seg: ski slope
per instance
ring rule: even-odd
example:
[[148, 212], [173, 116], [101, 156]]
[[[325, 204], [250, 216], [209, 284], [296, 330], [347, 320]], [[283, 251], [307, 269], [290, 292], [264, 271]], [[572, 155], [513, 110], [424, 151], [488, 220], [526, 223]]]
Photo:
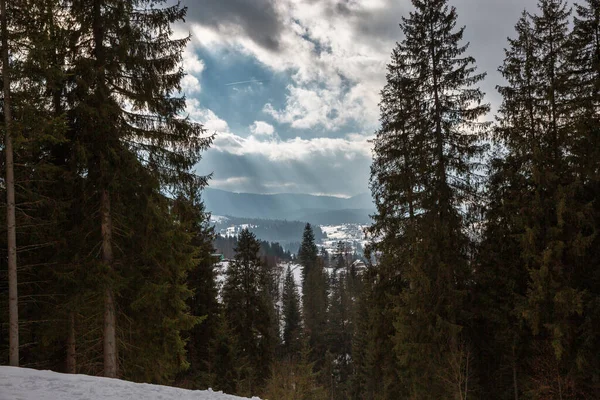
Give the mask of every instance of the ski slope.
[[40, 371], [31, 369], [0, 366], [0, 400], [239, 400], [243, 398], [212, 391], [194, 391], [164, 386], [134, 383], [121, 380], [83, 375], [64, 374], [48, 371]]

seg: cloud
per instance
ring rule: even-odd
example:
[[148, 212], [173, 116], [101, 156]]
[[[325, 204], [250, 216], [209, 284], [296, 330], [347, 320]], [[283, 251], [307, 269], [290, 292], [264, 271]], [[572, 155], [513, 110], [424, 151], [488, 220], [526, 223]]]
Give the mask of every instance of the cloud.
[[203, 124], [205, 129], [210, 133], [219, 132], [229, 132], [229, 126], [227, 122], [216, 115], [212, 110], [201, 107], [199, 100], [194, 98], [186, 99], [186, 110], [190, 118], [194, 121]]
[[[225, 188], [249, 191], [297, 191], [354, 194], [367, 188], [371, 148], [366, 136], [378, 127], [380, 92], [385, 83], [386, 66], [396, 42], [403, 40], [399, 24], [412, 8], [411, 0], [205, 0], [201, 8], [188, 0], [190, 7], [188, 17], [193, 34], [193, 45], [223, 63], [251, 59], [253, 65], [259, 65], [283, 82], [277, 87], [264, 86], [261, 95], [268, 90], [278, 90], [277, 94], [265, 94], [258, 104], [253, 104], [252, 115], [245, 115], [243, 108], [229, 114], [226, 121], [196, 104], [195, 118], [220, 133], [206, 161], [215, 173], [215, 183]], [[523, 8], [535, 12], [536, 0], [454, 0], [451, 4], [457, 7], [459, 18], [457, 26], [467, 25], [463, 43], [472, 42], [467, 53], [475, 57], [479, 72], [489, 72], [488, 77], [481, 85], [494, 109], [501, 100], [494, 87], [503, 81], [496, 68], [502, 63], [507, 37], [514, 37], [514, 26]], [[226, 83], [252, 79], [252, 75], [230, 77], [214, 74]], [[223, 93], [210, 93], [218, 98]]]
[[212, 147], [206, 153], [203, 162], [197, 166], [198, 173], [205, 174], [214, 173], [210, 186], [226, 190], [266, 193], [294, 192], [299, 193], [332, 193], [349, 196], [365, 192], [371, 158], [371, 137], [356, 133], [337, 138], [320, 137], [308, 139], [297, 137], [285, 140], [280, 139], [271, 125], [263, 121], [255, 121], [250, 127], [247, 137], [233, 133], [228, 125], [210, 110], [202, 109], [199, 103], [193, 101], [187, 106], [191, 117], [204, 124], [210, 130], [217, 131]]
[[327, 138], [279, 140], [265, 141], [253, 137], [243, 138], [231, 133], [219, 133], [216, 137], [212, 148], [205, 153], [204, 162], [198, 166], [198, 172], [202, 174], [214, 173], [209, 186], [226, 190], [255, 193], [283, 193], [281, 192], [332, 194], [350, 196], [366, 192], [371, 158], [370, 144], [362, 135], [352, 139], [344, 138]]
[[[379, 111], [379, 93], [385, 83], [385, 67], [396, 41], [402, 40], [399, 24], [412, 8], [409, 0], [288, 0], [270, 1], [238, 0], [232, 1], [212, 0], [191, 17], [196, 24], [198, 40], [210, 48], [228, 48], [251, 56], [275, 72], [290, 73], [290, 81], [287, 87], [287, 99], [284, 104], [266, 103], [264, 110], [279, 122], [295, 129], [309, 129], [320, 127], [329, 130], [336, 130], [342, 125], [355, 123], [363, 129], [373, 129], [378, 125]], [[465, 40], [474, 42], [469, 51], [477, 59], [480, 72], [489, 72], [488, 80], [481, 85], [495, 107], [500, 102], [495, 87], [502, 79], [496, 71], [502, 60], [507, 36], [513, 35], [513, 26], [523, 8], [535, 10], [536, 0], [508, 0], [500, 2], [493, 0], [456, 0], [452, 3], [457, 7], [459, 16], [458, 25], [467, 25]], [[236, 21], [240, 27], [253, 27], [247, 31], [243, 28], [226, 35], [205, 15], [216, 11], [215, 20], [227, 11], [223, 21]], [[255, 29], [278, 40], [280, 47], [265, 46], [255, 39]], [[254, 13], [261, 8], [267, 10], [261, 18], [255, 20]]]
[[188, 74], [189, 75], [184, 76], [181, 82], [181, 87], [183, 92], [187, 95], [193, 95], [197, 94], [201, 92], [201, 85], [199, 80], [196, 76]]
[[[377, 3], [369, 2], [365, 5], [352, 1], [344, 5], [331, 0], [280, 0], [277, 4], [262, 0], [257, 2], [256, 7], [269, 5], [271, 20], [276, 20], [277, 29], [272, 33], [280, 45], [274, 52], [274, 46], [265, 46], [250, 33], [239, 27], [251, 23], [239, 22], [251, 19], [251, 15], [244, 13], [244, 7], [235, 7], [233, 3], [244, 2], [237, 0], [231, 4], [221, 1], [218, 9], [217, 16], [227, 8], [228, 15], [223, 21], [238, 21], [237, 28], [232, 27], [225, 35], [222, 26], [211, 23], [205, 14], [210, 13], [214, 5], [212, 0], [202, 11], [203, 15], [190, 14], [195, 44], [213, 52], [233, 51], [252, 57], [274, 72], [288, 74], [291, 80], [287, 88], [287, 101], [283, 104], [267, 103], [264, 110], [279, 122], [296, 129], [309, 129], [317, 127], [336, 131], [342, 125], [356, 122], [363, 128], [373, 129], [378, 123], [378, 94], [384, 84], [385, 66], [393, 40], [389, 40], [384, 53], [380, 48], [381, 40], [375, 45], [358, 34], [357, 17], [348, 19], [342, 10], [351, 8], [354, 13], [376, 9]], [[266, 23], [267, 31], [271, 23]], [[265, 28], [261, 25], [261, 33]]]
[[258, 45], [271, 51], [279, 50], [280, 46], [280, 35], [285, 28], [275, 0], [204, 0], [199, 3], [190, 4], [187, 17], [191, 20], [202, 25], [210, 27], [222, 35], [244, 36], [249, 38]]
[[205, 68], [204, 62], [198, 58], [197, 54], [193, 53], [193, 49], [187, 49], [183, 54], [183, 67], [186, 73], [191, 74], [197, 76], [201, 75]]
[[217, 135], [213, 144], [213, 149], [222, 152], [226, 152], [237, 156], [260, 155], [270, 161], [305, 161], [316, 156], [330, 158], [331, 163], [340, 158], [351, 160], [359, 158], [371, 158], [371, 147], [367, 137], [362, 136], [350, 138], [327, 138], [323, 137], [310, 139], [297, 138], [282, 141], [277, 139], [267, 141], [251, 136], [245, 138], [229, 132], [222, 132]]
[[258, 136], [273, 136], [275, 132], [275, 128], [273, 126], [266, 122], [262, 121], [256, 121], [250, 126], [250, 130], [253, 135]]
[[200, 82], [201, 76], [205, 68], [204, 62], [198, 58], [198, 57], [190, 47], [183, 52], [183, 68], [186, 74], [181, 81], [182, 92], [189, 96], [199, 94], [201, 91], [201, 86]]
[[312, 86], [302, 87], [291, 85], [287, 86], [288, 94], [284, 107], [278, 109], [270, 103], [265, 104], [263, 111], [280, 123], [289, 124], [292, 128], [303, 129], [309, 129], [319, 126], [331, 131], [336, 131], [355, 121], [360, 127], [373, 129], [377, 122], [378, 114], [377, 101], [373, 98], [378, 96], [376, 91], [372, 91], [366, 86], [362, 84], [357, 84], [348, 89], [343, 87], [333, 88], [321, 88]]

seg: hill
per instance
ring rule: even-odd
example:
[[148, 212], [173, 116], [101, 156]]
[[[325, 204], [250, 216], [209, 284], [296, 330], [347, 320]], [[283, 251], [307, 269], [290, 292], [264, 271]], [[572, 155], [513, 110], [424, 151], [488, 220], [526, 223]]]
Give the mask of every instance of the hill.
[[328, 196], [319, 196], [303, 194], [268, 194], [235, 193], [216, 189], [208, 188], [202, 193], [206, 209], [214, 214], [248, 218], [276, 219], [295, 220], [309, 222], [315, 224], [360, 223], [370, 223], [369, 215], [373, 213], [374, 206], [369, 194], [367, 193], [348, 198]]
[[142, 384], [119, 380], [85, 375], [63, 374], [50, 371], [40, 371], [32, 369], [0, 366], [0, 399], [41, 400], [122, 400], [126, 399], [163, 400], [171, 399], [176, 400], [241, 400], [242, 398], [211, 391], [194, 391], [158, 385]]

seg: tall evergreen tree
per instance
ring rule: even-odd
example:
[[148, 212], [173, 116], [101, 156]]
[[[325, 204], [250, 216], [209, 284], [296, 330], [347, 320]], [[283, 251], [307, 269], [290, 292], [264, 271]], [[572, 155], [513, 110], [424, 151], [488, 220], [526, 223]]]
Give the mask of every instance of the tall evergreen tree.
[[[313, 360], [316, 360], [317, 355], [322, 355], [325, 351], [325, 344], [322, 336], [326, 323], [327, 297], [327, 277], [324, 269], [323, 260], [318, 257], [318, 249], [315, 243], [314, 235], [310, 224], [306, 224], [303, 236], [303, 240], [298, 255], [298, 260], [302, 268], [302, 301], [303, 307], [304, 329], [309, 341], [309, 345], [313, 353]], [[321, 364], [317, 362], [316, 368], [320, 370]]]
[[[498, 88], [504, 99], [498, 115], [498, 138], [508, 153], [499, 165], [497, 176], [509, 190], [500, 194], [505, 214], [500, 216], [517, 242], [520, 258], [519, 265], [527, 274], [529, 282], [525, 301], [517, 309], [519, 314], [524, 316], [535, 338], [529, 367], [539, 371], [542, 364], [553, 371], [533, 374], [525, 381], [539, 397], [555, 391], [574, 394], [582, 369], [573, 367], [584, 359], [578, 351], [579, 334], [584, 301], [584, 289], [576, 282], [587, 264], [585, 256], [593, 239], [591, 202], [585, 199], [585, 183], [576, 149], [583, 137], [573, 118], [578, 112], [572, 99], [571, 78], [572, 74], [569, 59], [569, 10], [564, 0], [540, 0], [537, 15], [524, 14], [516, 26], [517, 37], [510, 40], [504, 64], [500, 70], [509, 85]], [[518, 278], [519, 274], [508, 273], [513, 267], [504, 264], [501, 274]]]
[[[124, 278], [124, 271], [119, 268], [124, 258], [119, 252], [121, 236], [113, 230], [135, 230], [134, 226], [121, 226], [121, 222], [133, 223], [121, 214], [123, 193], [141, 185], [156, 192], [162, 188], [176, 191], [180, 184], [199, 180], [189, 172], [199, 159], [199, 154], [210, 142], [203, 134], [203, 128], [178, 115], [185, 108], [185, 98], [173, 96], [184, 74], [180, 66], [182, 52], [190, 38], [172, 39], [171, 25], [184, 18], [186, 10], [178, 4], [165, 7], [162, 1], [128, 1], [87, 0], [69, 4], [70, 17], [79, 28], [73, 31], [73, 39], [80, 47], [71, 61], [78, 80], [70, 95], [71, 109], [68, 116], [72, 132], [70, 139], [78, 159], [78, 172], [85, 175], [86, 207], [93, 208], [95, 203], [98, 212], [89, 212], [97, 227], [95, 238], [101, 243], [102, 287], [104, 302], [103, 339], [104, 375], [114, 377], [118, 374], [117, 357], [116, 290], [120, 285], [119, 278]], [[140, 204], [149, 204], [147, 194]]]
[[210, 226], [208, 216], [204, 211], [204, 205], [201, 201], [200, 194], [192, 190], [185, 195], [180, 195], [174, 204], [174, 211], [179, 217], [181, 224], [185, 226], [192, 236], [191, 243], [195, 251], [195, 266], [189, 272], [187, 278], [187, 286], [192, 293], [187, 302], [192, 315], [202, 318], [202, 322], [194, 327], [186, 336], [186, 355], [191, 367], [178, 378], [188, 387], [194, 389], [206, 389], [213, 386], [215, 369], [215, 357], [213, 345], [220, 325], [220, 317], [221, 309], [218, 299], [218, 290], [216, 280], [214, 250], [212, 244], [214, 237], [214, 227]]
[[[135, 2], [23, 0], [12, 4], [17, 12], [11, 21], [20, 33], [27, 48], [19, 62], [24, 89], [14, 110], [20, 118], [19, 152], [24, 156], [19, 178], [23, 179], [22, 214], [28, 228], [19, 233], [29, 251], [24, 261], [31, 266], [31, 281], [38, 281], [33, 288], [24, 282], [25, 293], [48, 293], [49, 302], [29, 302], [26, 308], [32, 323], [26, 329], [40, 348], [29, 348], [26, 356], [30, 362], [59, 369], [65, 367], [56, 361], [67, 343], [67, 370], [98, 374], [98, 325], [105, 325], [105, 373], [116, 375], [118, 353], [123, 376], [131, 379], [164, 381], [185, 365], [183, 343], [178, 333], [195, 322], [187, 313], [184, 299], [190, 294], [185, 287], [185, 275], [195, 253], [190, 247], [190, 235], [176, 221], [168, 191], [175, 197], [182, 187], [204, 185], [205, 179], [188, 173], [211, 140], [202, 136], [203, 129], [178, 116], [185, 104], [184, 98], [173, 98], [182, 76], [181, 53], [188, 39], [170, 40], [170, 24], [182, 18], [186, 11], [177, 6], [163, 8], [160, 2]], [[104, 297], [106, 321], [97, 321], [99, 293]], [[56, 324], [39, 325], [35, 317], [49, 313]], [[153, 359], [145, 357], [152, 347], [166, 349]], [[105, 261], [115, 261], [112, 271], [97, 260], [103, 253]], [[85, 346], [75, 346], [74, 338], [86, 336]], [[83, 362], [74, 368], [75, 350]], [[151, 301], [157, 312], [144, 314]], [[74, 334], [75, 324], [83, 330]], [[158, 326], [162, 327], [160, 334], [153, 334]], [[122, 349], [117, 352], [117, 337]], [[122, 302], [114, 309], [115, 299]], [[78, 324], [78, 316], [87, 318]]]
[[332, 272], [331, 281], [326, 334], [327, 334], [327, 349], [333, 359], [332, 372], [331, 392], [335, 394], [331, 397], [342, 399], [348, 398], [350, 376], [352, 372], [352, 341], [354, 326], [353, 315], [354, 309], [354, 305], [349, 285], [349, 274], [344, 264]]
[[282, 298], [283, 307], [282, 311], [283, 321], [283, 358], [289, 360], [297, 358], [301, 349], [302, 341], [300, 300], [295, 281], [290, 266], [288, 266], [286, 273], [283, 289]]
[[14, 138], [12, 117], [11, 84], [12, 73], [10, 65], [9, 36], [7, 7], [5, 0], [0, 0], [0, 29], [2, 52], [3, 109], [5, 139], [4, 144], [6, 178], [5, 182], [6, 188], [6, 204], [7, 214], [6, 221], [7, 225], [8, 267], [9, 303], [9, 362], [11, 366], [19, 366], [19, 327], [18, 304], [17, 271], [16, 217], [15, 212], [15, 193], [14, 160], [13, 142]]
[[290, 359], [279, 361], [274, 364], [272, 375], [267, 384], [265, 391], [265, 398], [269, 399], [292, 400], [324, 400], [328, 398], [327, 394], [322, 386], [319, 385], [317, 379], [318, 375], [314, 370], [314, 362], [310, 362], [310, 350], [305, 340], [302, 345], [300, 353], [296, 360], [290, 360]]
[[579, 382], [592, 397], [600, 397], [600, 367], [598, 358], [592, 356], [600, 351], [600, 337], [596, 334], [600, 321], [600, 272], [597, 267], [600, 263], [600, 237], [598, 233], [600, 229], [600, 146], [600, 53], [600, 2], [595, 0], [586, 0], [580, 4], [576, 4], [576, 14], [570, 42], [569, 63], [571, 70], [570, 90], [572, 94], [571, 114], [574, 121], [570, 128], [575, 135], [569, 146], [573, 168], [582, 190], [578, 194], [580, 203], [585, 205], [585, 211], [591, 208], [592, 218], [588, 211], [582, 216], [588, 219], [588, 225], [582, 236], [589, 240], [585, 244], [584, 260], [579, 264], [575, 279], [578, 289], [584, 291], [583, 315], [578, 342], [577, 354], [580, 376]]
[[[478, 285], [473, 295], [476, 305], [474, 313], [479, 322], [475, 326], [480, 360], [479, 365], [488, 367], [480, 370], [483, 392], [497, 398], [517, 398], [523, 394], [527, 380], [526, 376], [530, 333], [522, 318], [522, 311], [526, 301], [528, 273], [522, 262], [519, 236], [522, 225], [521, 206], [529, 201], [530, 185], [520, 171], [530, 170], [533, 147], [525, 146], [518, 150], [513, 149], [506, 154], [506, 149], [499, 145], [499, 150], [492, 156], [489, 171], [491, 175], [488, 183], [486, 219], [482, 241], [478, 255], [478, 267], [475, 275]], [[511, 86], [498, 89], [504, 98], [500, 113], [506, 112], [508, 124], [500, 119], [495, 133], [507, 132], [509, 124], [513, 132], [512, 137], [523, 142], [529, 137], [533, 137], [536, 124], [535, 95], [537, 80], [534, 35], [531, 17], [524, 11], [515, 28], [519, 39], [510, 39], [504, 63], [500, 70]], [[506, 382], [502, 386], [504, 390], [499, 391], [495, 382]]]
[[240, 372], [237, 393], [244, 395], [259, 394], [269, 376], [276, 343], [273, 327], [275, 323], [273, 316], [273, 309], [274, 305], [269, 294], [270, 286], [268, 279], [269, 271], [262, 263], [258, 254], [261, 247], [254, 234], [245, 229], [240, 234], [234, 262], [229, 267], [226, 273], [226, 281], [223, 288], [223, 300], [226, 318], [235, 335], [238, 346], [238, 360], [247, 367]]
[[372, 189], [378, 211], [370, 233], [383, 240], [374, 247], [384, 253], [381, 262], [381, 270], [392, 277], [399, 276], [404, 286], [398, 299], [395, 340], [397, 353], [404, 370], [403, 377], [404, 395], [413, 398], [452, 397], [462, 388], [455, 378], [445, 378], [462, 346], [461, 330], [465, 323], [465, 293], [470, 280], [470, 240], [467, 234], [471, 205], [477, 201], [477, 158], [483, 151], [479, 136], [489, 125], [478, 120], [489, 111], [489, 106], [481, 103], [484, 95], [475, 85], [486, 75], [475, 73], [474, 59], [465, 54], [468, 46], [461, 44], [464, 28], [456, 28], [457, 12], [443, 0], [413, 0], [415, 11], [400, 24], [405, 36], [394, 51], [388, 70], [388, 83], [382, 94], [382, 127], [375, 138], [375, 157], [372, 170]]
[[303, 233], [303, 237], [300, 248], [298, 252], [298, 260], [300, 264], [303, 268], [302, 270], [303, 286], [307, 280], [307, 276], [310, 272], [310, 271], [316, 267], [318, 254], [318, 249], [315, 243], [315, 239], [313, 231], [311, 225], [307, 222]]
[[395, 314], [394, 309], [394, 302], [398, 297], [399, 282], [382, 273], [379, 264], [376, 270], [374, 266], [369, 267], [363, 276], [363, 289], [360, 294], [357, 306], [357, 319], [352, 348], [353, 375], [352, 380], [351, 399], [379, 399], [392, 400], [398, 398], [403, 382], [400, 381], [400, 366], [394, 350], [394, 344], [391, 339], [395, 331], [393, 322]]
[[[55, 57], [49, 56], [49, 49], [55, 49], [64, 37], [61, 32], [49, 29], [55, 26], [51, 12], [57, 5], [45, 0], [34, 3], [27, 0], [6, 3], [7, 27], [7, 45], [2, 48], [10, 53], [9, 61], [11, 86], [9, 101], [3, 104], [9, 107], [9, 113], [2, 111], [3, 121], [8, 116], [11, 121], [11, 140], [14, 156], [19, 161], [14, 170], [14, 179], [18, 184], [18, 190], [14, 193], [16, 236], [18, 243], [20, 280], [19, 289], [23, 299], [37, 298], [43, 292], [48, 296], [47, 301], [19, 301], [20, 314], [27, 323], [20, 326], [19, 337], [23, 343], [46, 343], [46, 346], [28, 346], [21, 348], [19, 359], [26, 364], [31, 363], [41, 366], [62, 369], [64, 364], [55, 359], [49, 362], [48, 355], [64, 346], [55, 342], [57, 336], [66, 332], [66, 321], [67, 297], [55, 272], [61, 270], [59, 245], [62, 237], [56, 233], [61, 231], [64, 225], [64, 208], [68, 201], [64, 196], [65, 169], [63, 165], [58, 165], [52, 157], [52, 150], [60, 143], [64, 142], [64, 117], [53, 101], [54, 89], [64, 76]], [[7, 208], [6, 197], [7, 184], [2, 186], [3, 206]], [[2, 241], [2, 248], [9, 249], [8, 241]], [[6, 215], [2, 217], [4, 227], [6, 220]], [[4, 83], [9, 83], [8, 79], [3, 79]]]

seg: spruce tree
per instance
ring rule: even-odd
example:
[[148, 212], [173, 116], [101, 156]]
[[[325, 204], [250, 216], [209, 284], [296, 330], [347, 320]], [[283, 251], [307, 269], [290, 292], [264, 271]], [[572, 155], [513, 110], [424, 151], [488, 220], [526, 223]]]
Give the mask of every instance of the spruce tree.
[[333, 271], [331, 277], [329, 305], [327, 315], [327, 327], [326, 331], [327, 339], [327, 350], [332, 358], [332, 377], [331, 390], [334, 398], [344, 399], [348, 398], [349, 386], [349, 382], [352, 369], [351, 356], [352, 356], [353, 318], [354, 306], [348, 284], [349, 280], [349, 275], [344, 265], [343, 266]]
[[6, 223], [7, 227], [8, 265], [9, 311], [9, 365], [19, 367], [19, 322], [17, 276], [17, 254], [16, 231], [15, 200], [14, 157], [13, 143], [14, 139], [12, 114], [11, 87], [12, 73], [10, 64], [9, 37], [9, 18], [6, 0], [0, 0], [0, 31], [2, 51], [3, 110], [3, 124], [5, 136], [4, 146], [6, 178], [5, 182], [6, 188], [6, 206], [7, 212]]
[[571, 70], [570, 90], [573, 94], [571, 107], [573, 122], [570, 129], [575, 133], [570, 148], [573, 167], [582, 189], [578, 194], [580, 203], [585, 205], [586, 210], [591, 209], [591, 218], [589, 211], [581, 215], [587, 219], [587, 230], [582, 231], [591, 241], [586, 241], [584, 249], [584, 261], [580, 264], [574, 280], [578, 288], [586, 293], [583, 306], [583, 315], [576, 358], [580, 367], [580, 381], [593, 398], [600, 396], [599, 358], [592, 356], [600, 351], [600, 341], [595, 333], [600, 314], [600, 272], [597, 267], [600, 263], [600, 255], [596, 249], [600, 248], [600, 236], [598, 232], [600, 228], [600, 172], [600, 115], [597, 108], [600, 103], [600, 12], [600, 2], [593, 0], [587, 0], [575, 6], [576, 13], [570, 40], [569, 62]]
[[[298, 255], [298, 260], [302, 268], [302, 295], [303, 313], [305, 334], [307, 335], [310, 347], [313, 352], [313, 360], [316, 360], [317, 355], [322, 355], [325, 351], [325, 345], [322, 334], [325, 328], [326, 322], [327, 298], [327, 277], [323, 262], [318, 256], [318, 249], [315, 243], [314, 236], [311, 225], [307, 223], [303, 235], [303, 240]], [[321, 364], [317, 363], [316, 368], [320, 370]]]
[[289, 359], [279, 361], [274, 364], [271, 377], [267, 383], [265, 391], [264, 398], [270, 399], [289, 400], [324, 400], [328, 399], [327, 393], [317, 380], [318, 375], [314, 370], [314, 362], [310, 362], [310, 350], [305, 340], [301, 348], [299, 355], [294, 361]]
[[[34, 3], [24, 0], [7, 2], [5, 16], [9, 17], [5, 29], [7, 43], [3, 48], [9, 55], [10, 76], [5, 76], [12, 81], [9, 100], [3, 104], [9, 107], [9, 113], [1, 111], [3, 122], [7, 122], [7, 115], [11, 121], [11, 136], [12, 152], [17, 163], [13, 175], [18, 187], [14, 194], [15, 218], [13, 225], [19, 245], [20, 298], [36, 298], [43, 292], [47, 297], [47, 301], [26, 301], [19, 304], [21, 319], [28, 322], [20, 325], [19, 336], [21, 343], [37, 343], [21, 349], [19, 359], [26, 364], [33, 363], [41, 367], [64, 368], [64, 360], [50, 360], [49, 355], [60, 352], [65, 344], [71, 298], [64, 289], [64, 281], [58, 280], [65, 260], [60, 249], [64, 236], [56, 232], [64, 232], [65, 220], [64, 210], [70, 200], [65, 194], [67, 176], [64, 164], [57, 163], [53, 156], [53, 150], [64, 141], [65, 126], [64, 116], [53, 100], [57, 96], [62, 101], [65, 97], [56, 95], [56, 90], [64, 76], [58, 56], [52, 57], [52, 53], [63, 41], [62, 31], [57, 32], [51, 11], [56, 9], [57, 5], [44, 0]], [[7, 209], [7, 185], [2, 185], [2, 206]], [[2, 248], [9, 249], [8, 242], [2, 241]], [[0, 218], [5, 227], [7, 214]], [[9, 83], [9, 79], [3, 79], [4, 83]]]
[[[478, 350], [482, 391], [495, 398], [519, 398], [526, 389], [528, 364], [531, 348], [531, 334], [522, 317], [522, 311], [526, 300], [528, 274], [521, 257], [522, 205], [531, 201], [530, 185], [520, 171], [530, 170], [533, 147], [526, 146], [508, 151], [503, 145], [499, 145], [491, 157], [489, 168], [490, 177], [487, 187], [486, 218], [482, 241], [479, 247], [477, 268], [475, 274], [477, 286], [473, 294], [474, 302], [473, 313], [477, 321], [472, 328]], [[537, 110], [533, 107], [536, 103], [535, 91], [538, 84], [536, 49], [532, 22], [528, 13], [524, 12], [515, 27], [518, 38], [509, 40], [505, 61], [500, 69], [510, 86], [498, 88], [504, 100], [499, 112], [507, 115], [506, 122], [500, 118], [494, 132], [496, 138], [512, 130], [512, 140], [524, 142], [535, 135]]]
[[241, 364], [245, 366], [240, 372], [237, 392], [241, 395], [250, 395], [260, 393], [269, 376], [276, 343], [273, 327], [275, 323], [273, 316], [274, 305], [269, 294], [269, 283], [266, 277], [269, 273], [261, 261], [259, 255], [260, 245], [253, 233], [245, 229], [240, 233], [234, 262], [230, 264], [226, 274], [226, 279], [223, 289], [223, 300], [225, 316], [235, 336], [239, 351], [237, 356]]
[[282, 296], [283, 336], [283, 358], [289, 360], [296, 359], [300, 352], [302, 343], [300, 299], [290, 266], [288, 266], [285, 277]]
[[180, 185], [201, 180], [189, 172], [198, 161], [200, 152], [211, 142], [203, 134], [203, 128], [178, 115], [185, 108], [185, 98], [175, 96], [184, 73], [180, 65], [182, 54], [189, 38], [173, 39], [171, 25], [184, 18], [186, 11], [181, 5], [164, 6], [162, 1], [129, 1], [86, 0], [68, 5], [69, 17], [77, 27], [72, 38], [80, 47], [71, 61], [77, 81], [68, 99], [73, 108], [67, 113], [71, 130], [69, 138], [74, 149], [79, 174], [85, 174], [85, 205], [91, 217], [89, 227], [96, 226], [93, 238], [101, 245], [99, 279], [104, 303], [103, 342], [104, 375], [114, 377], [118, 374], [117, 355], [117, 291], [126, 275], [120, 268], [127, 256], [118, 251], [125, 246], [120, 243], [122, 236], [114, 230], [133, 232], [142, 227], [127, 217], [121, 200], [127, 192], [145, 185], [146, 191], [141, 190], [136, 204], [153, 207], [152, 200], [158, 200], [156, 193], [162, 189], [177, 191]]
[[311, 270], [315, 268], [317, 261], [318, 253], [318, 249], [315, 243], [315, 239], [313, 231], [311, 226], [308, 222], [305, 227], [303, 232], [303, 236], [300, 248], [298, 252], [298, 261], [303, 268], [302, 271], [303, 285], [307, 278], [307, 276]]
[[212, 386], [214, 381], [215, 357], [212, 346], [219, 328], [221, 308], [218, 299], [218, 290], [216, 280], [214, 250], [212, 244], [214, 237], [214, 228], [210, 224], [199, 193], [192, 189], [185, 195], [180, 195], [174, 203], [174, 211], [178, 216], [181, 223], [192, 236], [191, 243], [195, 251], [194, 266], [189, 272], [187, 278], [187, 285], [191, 293], [187, 301], [191, 314], [202, 319], [201, 323], [197, 325], [185, 336], [186, 342], [186, 354], [190, 367], [177, 379], [188, 387], [194, 389], [206, 389]]
[[[64, 370], [64, 352], [66, 343], [67, 370], [98, 374], [99, 326], [105, 325], [106, 372], [137, 380], [169, 381], [176, 371], [186, 366], [181, 332], [197, 321], [187, 313], [185, 279], [195, 253], [189, 246], [191, 238], [172, 211], [172, 199], [188, 185], [201, 187], [206, 180], [189, 173], [211, 138], [202, 137], [203, 130], [179, 115], [186, 100], [175, 96], [182, 76], [181, 53], [188, 39], [170, 40], [170, 25], [183, 17], [185, 11], [178, 6], [164, 7], [158, 2], [133, 2], [24, 0], [11, 3], [17, 12], [11, 20], [27, 47], [19, 61], [19, 73], [24, 83], [15, 108], [21, 122], [19, 148], [23, 167], [16, 171], [22, 181], [22, 218], [28, 222], [19, 234], [29, 251], [24, 266], [31, 269], [34, 286], [27, 283], [21, 288], [29, 297], [41, 293], [48, 297], [48, 302], [31, 302], [26, 308], [29, 322], [26, 334], [40, 347], [33, 347], [25, 354], [30, 363]], [[96, 319], [100, 307], [106, 311], [106, 322]], [[147, 356], [152, 348], [162, 348], [153, 357]], [[157, 309], [150, 315], [146, 311], [151, 302]], [[98, 258], [114, 262], [109, 269]], [[79, 337], [87, 338], [79, 345], [74, 342]], [[122, 303], [113, 308], [115, 296]], [[42, 314], [47, 322], [38, 323]], [[117, 352], [121, 365], [116, 366]], [[98, 300], [104, 298], [104, 307]]]
[[371, 234], [383, 239], [375, 245], [375, 250], [383, 253], [380, 261], [382, 273], [400, 284], [400, 296], [397, 300], [394, 344], [403, 370], [403, 395], [411, 398], [450, 397], [458, 393], [460, 383], [442, 378], [451, 368], [455, 355], [463, 350], [461, 331], [465, 323], [465, 295], [470, 279], [470, 240], [467, 234], [471, 205], [477, 202], [477, 158], [484, 149], [479, 140], [489, 124], [479, 121], [489, 110], [489, 105], [482, 104], [483, 94], [476, 86], [486, 75], [476, 73], [475, 59], [465, 54], [469, 45], [461, 44], [465, 27], [456, 29], [457, 12], [444, 0], [413, 0], [415, 10], [400, 24], [405, 37], [392, 53], [392, 61], [388, 67], [388, 83], [382, 93], [382, 129], [377, 132], [371, 181], [377, 212]]
[[[499, 112], [497, 134], [507, 153], [497, 174], [511, 190], [500, 194], [505, 214], [500, 217], [506, 220], [508, 229], [517, 240], [521, 267], [528, 277], [526, 299], [517, 310], [518, 314], [523, 315], [536, 339], [532, 346], [529, 367], [538, 370], [541, 365], [552, 366], [553, 373], [533, 373], [527, 379], [538, 395], [543, 396], [546, 390], [570, 391], [561, 382], [576, 382], [582, 369], [572, 367], [584, 359], [578, 354], [580, 317], [583, 311], [584, 291], [577, 281], [577, 276], [584, 270], [587, 263], [585, 257], [591, 243], [591, 204], [585, 198], [584, 179], [576, 149], [583, 136], [572, 118], [580, 112], [572, 99], [571, 78], [574, 70], [570, 65], [569, 10], [564, 0], [540, 0], [537, 14], [524, 14], [516, 26], [517, 37], [510, 40], [504, 64], [500, 69], [509, 85], [498, 88], [504, 99]], [[502, 271], [503, 275], [517, 277], [521, 275]]]

